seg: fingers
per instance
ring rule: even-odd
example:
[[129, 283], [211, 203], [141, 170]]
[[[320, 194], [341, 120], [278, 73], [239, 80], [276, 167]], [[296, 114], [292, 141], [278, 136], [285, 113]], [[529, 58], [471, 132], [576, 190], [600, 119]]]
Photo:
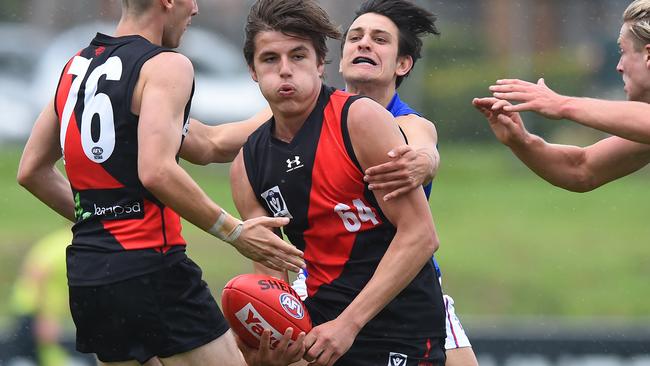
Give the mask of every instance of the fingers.
[[410, 146], [406, 145], [401, 145], [397, 147], [388, 152], [388, 156], [392, 158], [399, 157], [406, 154], [407, 153], [413, 151], [413, 150]]
[[384, 201], [388, 201], [392, 199], [396, 198], [411, 191], [411, 188], [407, 187], [403, 187], [398, 189], [397, 189], [387, 194], [383, 197]]
[[290, 223], [290, 219], [285, 217], [260, 217], [259, 220], [264, 226], [269, 227], [277, 228], [285, 226]]
[[533, 98], [529, 93], [523, 92], [516, 92], [512, 91], [514, 92], [493, 92], [493, 95], [497, 98], [505, 100], [517, 101], [520, 102], [526, 102]]
[[514, 85], [531, 85], [532, 83], [518, 79], [498, 79], [496, 82], [497, 85], [503, 85], [507, 84]]

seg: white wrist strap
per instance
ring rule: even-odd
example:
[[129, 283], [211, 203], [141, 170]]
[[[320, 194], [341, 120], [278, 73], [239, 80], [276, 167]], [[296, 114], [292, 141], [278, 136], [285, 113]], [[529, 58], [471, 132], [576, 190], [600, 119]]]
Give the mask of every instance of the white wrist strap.
[[243, 229], [243, 223], [239, 222], [231, 231], [227, 233], [223, 231], [223, 227], [225, 222], [229, 215], [225, 210], [221, 209], [221, 213], [214, 225], [213, 225], [206, 231], [209, 233], [226, 242], [231, 243], [237, 239], [238, 239]]

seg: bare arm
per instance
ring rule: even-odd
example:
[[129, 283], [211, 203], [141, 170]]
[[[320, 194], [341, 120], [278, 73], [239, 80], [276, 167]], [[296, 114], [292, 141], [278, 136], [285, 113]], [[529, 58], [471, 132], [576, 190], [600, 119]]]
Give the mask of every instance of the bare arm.
[[[387, 191], [373, 191], [383, 212], [397, 230], [395, 235], [372, 277], [352, 303], [334, 320], [316, 327], [307, 336], [305, 341], [309, 349], [306, 360], [317, 358], [320, 365], [336, 359], [347, 350], [360, 330], [364, 326], [408, 285], [431, 257], [439, 245], [429, 207], [425, 197], [421, 192], [414, 190], [386, 202], [381, 199]], [[348, 116], [349, 131], [354, 150], [362, 168], [385, 163], [388, 159], [387, 152], [405, 142], [395, 124], [391, 122], [392, 116], [381, 106], [368, 99], [360, 99], [351, 105]], [[323, 350], [322, 356], [317, 355]]]
[[61, 158], [61, 148], [59, 144], [59, 126], [58, 119], [55, 113], [53, 101], [49, 102], [38, 117], [27, 142], [19, 165], [17, 178], [18, 182], [35, 196], [59, 214], [71, 221], [75, 222], [74, 203], [70, 183], [55, 166], [56, 162]]
[[[211, 232], [216, 230], [244, 255], [274, 268], [296, 270], [304, 264], [301, 258], [302, 253], [273, 234], [268, 228], [283, 226], [287, 220], [283, 218], [261, 218], [247, 221], [243, 223], [224, 212], [217, 204], [213, 202], [182, 168], [176, 162], [175, 157], [180, 147], [184, 109], [191, 92], [193, 73], [192, 65], [186, 57], [176, 53], [162, 53], [147, 61], [142, 69], [139, 84], [143, 82], [138, 127], [138, 173], [143, 185], [164, 203], [190, 222], [202, 229]], [[222, 214], [225, 219], [219, 224]], [[273, 259], [280, 257], [281, 261]]]
[[495, 97], [507, 100], [521, 102], [520, 104], [504, 107], [507, 112], [533, 111], [551, 119], [567, 119], [592, 128], [633, 141], [650, 144], [650, 105], [646, 103], [630, 101], [612, 101], [589, 98], [569, 97], [558, 94], [546, 86], [544, 79], [540, 79], [536, 84], [516, 79], [497, 80], [497, 84], [490, 87]]
[[499, 140], [510, 148], [517, 157], [534, 172], [542, 178], [552, 184], [565, 189], [578, 192], [586, 192], [633, 172], [650, 163], [650, 145], [642, 144], [617, 137], [611, 137], [584, 148], [579, 146], [551, 144], [546, 142], [540, 137], [527, 132], [518, 113], [504, 111], [503, 107], [509, 103], [493, 98], [474, 99], [474, 104], [487, 118], [493, 131]]
[[218, 163], [231, 162], [246, 141], [249, 135], [272, 116], [270, 108], [266, 108], [248, 119], [242, 121], [223, 124], [213, 126], [209, 126], [195, 119], [190, 119], [189, 131], [186, 138], [181, 147], [180, 156], [184, 159], [195, 164], [204, 165], [211, 163]]
[[439, 165], [440, 158], [436, 146], [438, 138], [434, 123], [416, 115], [408, 115], [394, 118], [408, 139], [408, 145], [401, 145], [390, 151], [391, 161], [380, 165], [371, 167], [366, 170], [364, 179], [368, 182], [370, 190], [385, 190], [390, 191], [382, 199], [389, 200], [418, 187], [430, 183], [436, 175]]

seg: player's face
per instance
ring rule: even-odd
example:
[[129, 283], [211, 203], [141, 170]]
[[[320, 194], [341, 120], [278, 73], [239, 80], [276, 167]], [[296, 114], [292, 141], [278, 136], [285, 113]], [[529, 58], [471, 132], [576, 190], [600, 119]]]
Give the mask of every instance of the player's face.
[[619, 40], [620, 54], [620, 59], [616, 70], [621, 73], [625, 85], [624, 89], [627, 95], [628, 100], [645, 102], [650, 103], [650, 57], [645, 47], [639, 51], [635, 50], [634, 43], [634, 35], [630, 32], [628, 24], [624, 24], [621, 29]]
[[324, 69], [324, 65], [318, 58], [311, 40], [290, 36], [277, 31], [264, 31], [255, 36], [255, 49], [251, 74], [254, 80], [259, 83], [260, 90], [269, 103], [274, 113], [294, 114], [299, 113], [304, 113], [306, 108], [312, 103], [319, 94], [322, 83], [321, 79]]
[[345, 41], [340, 67], [343, 77], [348, 85], [358, 83], [374, 83], [388, 85], [394, 85], [396, 78], [407, 73], [412, 66], [411, 57], [398, 57], [398, 51], [399, 31], [396, 25], [387, 17], [374, 13], [366, 13], [355, 20], [348, 31]]
[[170, 15], [163, 32], [162, 46], [170, 48], [176, 48], [180, 45], [180, 41], [184, 33], [191, 23], [191, 18], [198, 13], [198, 7], [197, 0], [176, 0], [173, 7], [169, 9]]

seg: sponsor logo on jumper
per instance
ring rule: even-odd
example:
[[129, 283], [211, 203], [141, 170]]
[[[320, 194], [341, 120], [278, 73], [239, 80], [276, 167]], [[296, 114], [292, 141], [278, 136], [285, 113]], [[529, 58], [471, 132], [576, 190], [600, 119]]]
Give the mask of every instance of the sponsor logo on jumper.
[[123, 205], [101, 206], [97, 206], [97, 204], [93, 204], [94, 208], [94, 215], [99, 216], [112, 217], [116, 217], [138, 213], [142, 213], [142, 207], [140, 202], [134, 202], [129, 204]]
[[[248, 332], [258, 339], [261, 339], [261, 335], [266, 328], [271, 331], [271, 336], [270, 343], [272, 348], [276, 347], [282, 337], [283, 334], [271, 326], [258, 312], [251, 303], [248, 303], [234, 314]], [[291, 340], [289, 343], [293, 343]]]
[[290, 172], [294, 170], [298, 169], [304, 166], [301, 162], [299, 156], [294, 156], [294, 159], [288, 159], [286, 160], [287, 164], [287, 171], [285, 172]]
[[272, 213], [274, 217], [285, 217], [292, 218], [292, 216], [286, 207], [286, 203], [282, 195], [278, 186], [274, 186], [261, 194], [261, 196], [265, 201], [269, 209]]
[[284, 310], [291, 316], [297, 319], [302, 319], [304, 316], [304, 311], [302, 306], [299, 300], [290, 294], [288, 293], [282, 293], [279, 298], [280, 303]]
[[404, 354], [392, 352], [391, 351], [389, 355], [388, 366], [406, 366], [408, 356]]

